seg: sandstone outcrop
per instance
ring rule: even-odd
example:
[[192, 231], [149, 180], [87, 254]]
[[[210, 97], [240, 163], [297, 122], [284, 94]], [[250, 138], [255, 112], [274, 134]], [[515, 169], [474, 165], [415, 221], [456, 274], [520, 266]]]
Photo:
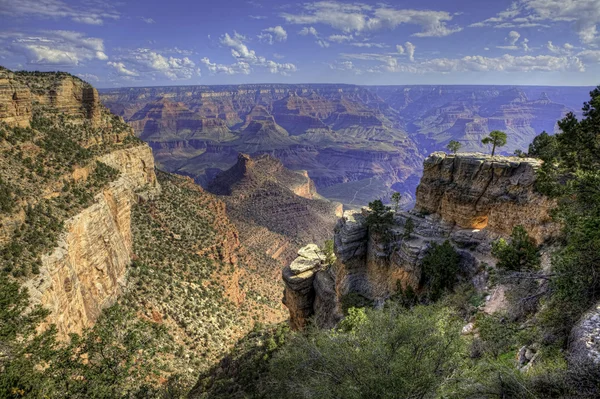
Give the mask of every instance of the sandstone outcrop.
[[[549, 212], [554, 203], [535, 191], [535, 171], [539, 164], [537, 160], [508, 157], [492, 157], [479, 154], [460, 154], [454, 157], [435, 152], [425, 162], [425, 171], [417, 192], [417, 203], [414, 210], [407, 212], [397, 212], [387, 238], [369, 230], [366, 221], [366, 211], [346, 211], [335, 227], [334, 249], [337, 260], [328, 272], [331, 279], [317, 277], [320, 272], [317, 266], [301, 278], [292, 279], [291, 268], [284, 269], [284, 281], [286, 285], [285, 303], [290, 310], [290, 323], [296, 329], [305, 325], [307, 317], [312, 316], [319, 326], [332, 326], [340, 318], [344, 298], [351, 294], [363, 297], [377, 306], [397, 292], [399, 288], [406, 289], [409, 285], [418, 292], [420, 288], [423, 258], [433, 243], [440, 244], [447, 240], [453, 245], [460, 258], [459, 280], [469, 281], [479, 290], [485, 290], [487, 282], [487, 266], [495, 266], [495, 260], [491, 255], [491, 243], [500, 237], [507, 237], [516, 225], [522, 224], [540, 244], [558, 230], [550, 221]], [[409, 219], [415, 228], [409, 235], [405, 228]], [[304, 262], [300, 256], [295, 262]]]
[[144, 145], [115, 151], [100, 157], [99, 161], [103, 162], [121, 172], [121, 176], [96, 196], [92, 205], [65, 222], [65, 231], [60, 238], [58, 246], [51, 254], [42, 257], [42, 265], [39, 275], [29, 280], [25, 284], [29, 291], [32, 304], [41, 304], [51, 312], [46, 322], [56, 324], [60, 337], [64, 338], [70, 333], [79, 333], [83, 328], [91, 326], [105, 306], [113, 303], [121, 292], [126, 279], [126, 267], [130, 264], [132, 257], [131, 208], [138, 198], [137, 191], [144, 190], [149, 194], [155, 193], [159, 188], [156, 179], [152, 154], [149, 146]]
[[72, 116], [71, 123], [89, 123], [93, 128], [109, 127], [113, 118], [100, 102], [100, 98], [97, 90], [89, 84], [76, 77], [66, 73], [43, 73], [13, 72], [0, 67], [0, 120], [12, 125], [23, 127], [29, 127], [33, 112], [32, 101], [42, 106], [46, 106], [66, 115]]
[[493, 157], [481, 154], [465, 154], [450, 155], [443, 153], [434, 153], [425, 160], [423, 176], [417, 190], [415, 211], [425, 213], [434, 213], [440, 215], [443, 220], [464, 228], [481, 229], [486, 228], [497, 233], [508, 235], [516, 225], [523, 225], [528, 232], [539, 244], [557, 232], [557, 227], [551, 220], [549, 211], [555, 205], [553, 201], [535, 191], [536, 170], [541, 166], [541, 161], [532, 158], [504, 157], [499, 156]]

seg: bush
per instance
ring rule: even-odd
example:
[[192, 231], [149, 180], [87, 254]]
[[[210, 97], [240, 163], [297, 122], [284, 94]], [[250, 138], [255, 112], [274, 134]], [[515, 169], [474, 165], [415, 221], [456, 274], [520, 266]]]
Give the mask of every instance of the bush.
[[433, 301], [438, 300], [444, 293], [453, 289], [459, 271], [460, 257], [448, 240], [441, 244], [433, 243], [427, 251], [427, 253], [423, 259], [422, 264], [421, 284], [426, 290], [428, 298]]
[[502, 270], [511, 271], [535, 270], [540, 266], [540, 255], [534, 240], [530, 238], [524, 227], [519, 225], [513, 229], [510, 239], [510, 243], [507, 243], [503, 238], [493, 243], [492, 251], [492, 255], [498, 258], [497, 267]]

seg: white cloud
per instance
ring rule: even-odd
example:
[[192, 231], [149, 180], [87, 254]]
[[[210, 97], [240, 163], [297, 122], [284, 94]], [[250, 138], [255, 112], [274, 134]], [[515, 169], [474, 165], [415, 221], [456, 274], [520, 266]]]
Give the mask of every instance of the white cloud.
[[389, 47], [389, 46], [383, 43], [363, 42], [355, 42], [349, 44], [356, 47], [369, 48], [384, 48]]
[[512, 46], [516, 44], [521, 35], [516, 31], [510, 31], [506, 39], [505, 37], [505, 40]]
[[154, 24], [155, 22], [156, 21], [151, 18], [141, 17], [139, 18], [144, 22], [148, 24]]
[[[191, 59], [186, 56], [182, 57], [177, 57], [170, 55], [164, 55], [155, 50], [144, 48], [138, 48], [136, 49], [123, 51], [121, 55], [117, 57], [117, 62], [109, 63], [109, 65], [116, 69], [118, 73], [124, 76], [140, 76], [144, 75], [155, 78], [163, 76], [171, 80], [187, 80], [200, 75], [200, 70]], [[126, 68], [124, 62], [132, 67]]]
[[28, 64], [45, 65], [76, 66], [85, 61], [96, 60], [106, 61], [108, 57], [104, 52], [104, 44], [102, 39], [98, 38], [88, 37], [79, 32], [60, 30], [55, 31], [46, 31], [40, 32], [40, 35], [30, 36], [21, 33], [5, 34], [5, 38], [11, 39], [8, 45], [8, 51], [25, 56]]
[[405, 52], [405, 50], [403, 46], [399, 44], [397, 46], [396, 44], [396, 49], [399, 54], [404, 54]]
[[250, 65], [244, 62], [240, 62], [230, 65], [211, 63], [209, 57], [205, 57], [201, 59], [201, 63], [203, 63], [211, 74], [226, 74], [230, 75], [237, 74], [246, 74], [246, 75], [250, 73]]
[[307, 36], [308, 35], [314, 35], [312, 36], [318, 37], [318, 33], [316, 29], [315, 28], [311, 26], [312, 27], [305, 27], [298, 32], [299, 35]]
[[286, 30], [281, 26], [277, 26], [263, 29], [261, 34], [258, 35], [259, 40], [272, 44], [276, 41], [281, 42], [286, 41], [288, 36]]
[[314, 27], [310, 26], [311, 27], [305, 27], [297, 33], [300, 35], [305, 36], [313, 36], [316, 38], [315, 43], [317, 43], [320, 47], [324, 48], [328, 48], [330, 46], [329, 42], [328, 42], [320, 37], [317, 31]]
[[93, 74], [85, 73], [79, 73], [81, 74], [77, 74], [77, 76], [84, 80], [89, 82], [92, 81], [96, 81], [96, 82], [100, 80], [98, 76]]
[[106, 19], [116, 20], [120, 18], [120, 14], [116, 12], [113, 6], [105, 2], [96, 2], [84, 4], [77, 6], [70, 5], [60, 0], [0, 0], [0, 15], [23, 17], [52, 18], [67, 18], [80, 23], [95, 25], [102, 25]]
[[[506, 54], [500, 57], [468, 56], [461, 58], [439, 58], [410, 63], [399, 63], [397, 58], [388, 55], [363, 53], [361, 54], [342, 54], [342, 58], [369, 61], [377, 61], [381, 65], [367, 70], [373, 72], [380, 72], [384, 71], [414, 73], [445, 73], [468, 72], [541, 72], [562, 71], [585, 72], [585, 67], [579, 57], [561, 57], [544, 55], [532, 56], [514, 56]], [[590, 58], [595, 55], [589, 54]]]
[[406, 50], [406, 52], [411, 62], [414, 62], [414, 55], [416, 47], [415, 45], [410, 42], [406, 42], [404, 46]]
[[246, 37], [235, 32], [232, 37], [227, 33], [220, 38], [221, 44], [231, 49], [231, 54], [237, 61], [235, 65], [249, 65], [248, 66], [262, 67], [266, 68], [270, 73], [276, 74], [289, 75], [289, 73], [296, 71], [296, 66], [291, 63], [279, 63], [269, 60], [262, 56], [258, 56], [255, 51], [248, 48], [244, 42]]
[[267, 19], [267, 17], [266, 16], [258, 15], [249, 15], [249, 18], [259, 20]]
[[419, 37], [436, 37], [447, 36], [463, 29], [459, 27], [450, 27], [446, 24], [453, 19], [453, 15], [444, 11], [416, 10], [412, 9], [397, 9], [382, 5], [376, 8], [362, 4], [348, 4], [331, 0], [303, 4], [303, 12], [295, 14], [291, 13], [282, 13], [281, 15], [288, 23], [304, 25], [323, 24], [347, 33], [386, 29], [392, 29], [403, 24], [416, 25], [420, 27], [422, 31], [412, 34]]
[[115, 69], [119, 75], [129, 77], [136, 77], [140, 74], [136, 72], [127, 68], [124, 63], [120, 62], [110, 62], [110, 60], [107, 64]]
[[577, 57], [582, 59], [583, 61], [593, 63], [600, 63], [600, 50], [585, 50], [579, 53], [578, 52]]
[[531, 27], [550, 27], [549, 23], [556, 23], [567, 22], [572, 24], [582, 43], [591, 44], [599, 41], [598, 26], [600, 22], [600, 2], [596, 0], [519, 0], [511, 5], [509, 9], [481, 22], [470, 25], [472, 27], [492, 26], [498, 28]]
[[517, 31], [510, 31], [505, 39], [504, 39], [507, 45], [495, 46], [500, 49], [509, 50], [522, 50], [526, 52], [530, 51], [529, 44], [528, 46], [529, 41], [527, 38], [523, 38], [519, 44], [518, 42], [521, 36]]
[[353, 35], [347, 35], [333, 34], [335, 35], [330, 35], [328, 38], [328, 40], [332, 42], [341, 43], [353, 40], [354, 39]]

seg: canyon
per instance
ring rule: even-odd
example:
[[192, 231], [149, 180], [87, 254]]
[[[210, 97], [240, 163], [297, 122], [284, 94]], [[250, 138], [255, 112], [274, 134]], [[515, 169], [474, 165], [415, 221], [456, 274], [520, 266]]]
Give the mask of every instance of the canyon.
[[235, 165], [239, 151], [251, 155], [269, 154], [281, 160], [284, 166], [293, 170], [306, 170], [320, 194], [349, 208], [358, 209], [374, 198], [388, 198], [394, 190], [403, 193], [403, 205], [415, 204], [414, 193], [422, 172], [422, 159], [429, 153], [442, 150], [450, 140], [458, 140], [466, 151], [488, 151], [480, 140], [493, 129], [506, 131], [509, 136], [507, 146], [502, 148], [503, 154], [510, 154], [515, 150], [525, 150], [535, 135], [543, 131], [554, 132], [557, 128], [556, 121], [570, 111], [579, 115], [581, 101], [590, 89], [575, 87], [443, 86], [362, 86], [326, 84], [298, 85], [267, 84], [261, 85], [125, 88], [101, 90], [101, 99], [114, 113], [121, 116], [133, 126], [136, 134], [153, 148], [157, 164], [165, 170], [189, 176], [205, 187], [219, 172]]

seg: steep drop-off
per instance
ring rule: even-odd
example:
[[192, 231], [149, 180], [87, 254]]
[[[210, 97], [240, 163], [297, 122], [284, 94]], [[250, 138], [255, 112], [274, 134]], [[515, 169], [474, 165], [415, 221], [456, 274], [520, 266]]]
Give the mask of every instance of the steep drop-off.
[[[264, 155], [254, 158], [244, 154], [239, 154], [237, 163], [230, 169], [218, 175], [208, 186], [207, 190], [218, 195], [227, 205], [228, 213], [240, 231], [240, 238], [246, 247], [268, 255], [279, 264], [286, 265], [293, 259], [298, 248], [312, 242], [320, 244], [331, 237], [336, 220], [342, 213], [342, 204], [331, 202], [321, 197], [316, 191], [314, 184], [306, 172], [287, 170], [279, 160], [268, 155]], [[278, 273], [280, 269], [276, 267], [273, 272]]]
[[[425, 172], [418, 189], [417, 204], [412, 212], [397, 212], [387, 237], [368, 229], [364, 212], [346, 212], [335, 228], [334, 248], [337, 260], [331, 267], [325, 265], [324, 256], [306, 257], [304, 248], [295, 261], [283, 270], [283, 278], [286, 285], [284, 301], [290, 312], [290, 323], [295, 328], [302, 328], [310, 317], [315, 317], [318, 326], [331, 327], [342, 317], [342, 309], [346, 296], [357, 295], [380, 305], [400, 288], [410, 286], [419, 291], [421, 280], [421, 263], [432, 243], [440, 244], [448, 239], [460, 256], [459, 278], [473, 283], [477, 289], [484, 290], [486, 283], [487, 267], [496, 265], [491, 253], [491, 244], [496, 238], [508, 236], [515, 226], [523, 225], [530, 235], [541, 243], [556, 233], [558, 227], [550, 222], [548, 212], [553, 203], [535, 191], [535, 169], [540, 165], [536, 159], [493, 157], [478, 154], [461, 154], [453, 156], [435, 153], [425, 160]], [[410, 218], [415, 230], [407, 233], [405, 226]]]
[[140, 192], [156, 192], [158, 188], [154, 172], [154, 162], [150, 148], [135, 138], [132, 129], [101, 105], [96, 89], [76, 77], [63, 73], [16, 73], [0, 68], [0, 183], [9, 200], [0, 213], [0, 250], [3, 272], [9, 272], [28, 287], [32, 305], [39, 303], [51, 311], [46, 323], [56, 325], [61, 339], [92, 325], [104, 307], [114, 302], [120, 293], [132, 255], [131, 208]]

